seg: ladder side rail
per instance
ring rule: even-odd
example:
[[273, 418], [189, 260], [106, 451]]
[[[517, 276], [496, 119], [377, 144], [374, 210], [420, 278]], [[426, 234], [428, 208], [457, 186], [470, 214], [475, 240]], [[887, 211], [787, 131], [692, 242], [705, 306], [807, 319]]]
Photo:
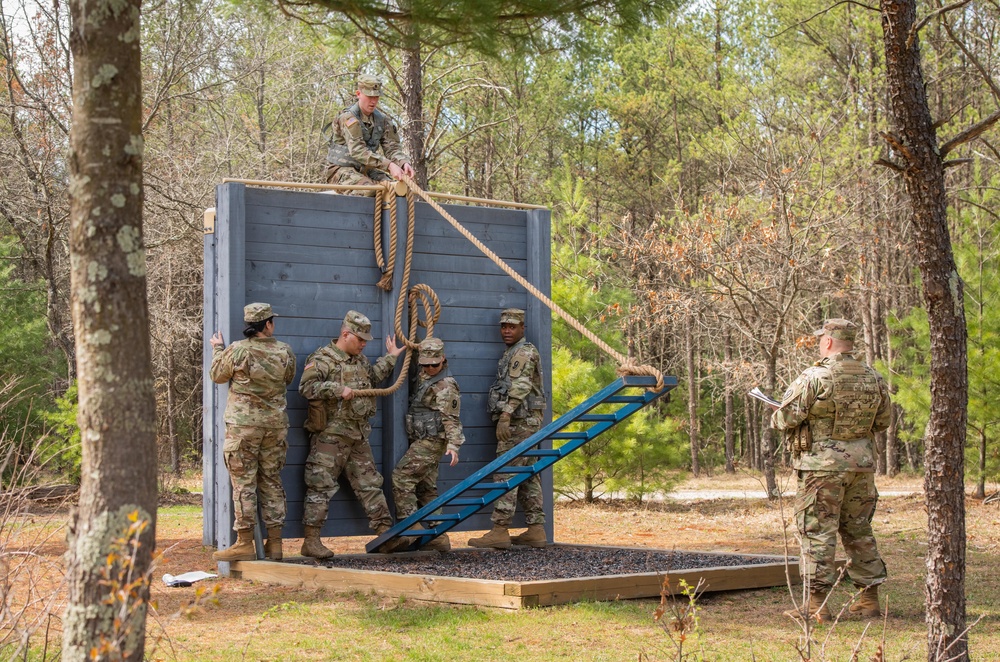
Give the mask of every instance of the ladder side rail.
[[[420, 509], [402, 522], [411, 523], [417, 521], [466, 491], [471, 487], [498, 472], [497, 469], [502, 467], [514, 458], [545, 440], [548, 436], [574, 422], [575, 418], [600, 404], [600, 400], [612, 396], [625, 387], [624, 380], [620, 378], [601, 391], [535, 433], [479, 469], [465, 479], [448, 490], [435, 501]], [[434, 508], [430, 507], [437, 504]]]
[[[617, 400], [616, 395], [625, 388], [650, 387], [656, 380], [651, 376], [623, 376], [535, 433], [451, 488], [432, 502], [398, 523], [366, 546], [367, 551], [373, 551], [385, 542], [402, 534], [426, 517], [482, 482], [487, 476], [498, 473], [508, 462], [541, 443], [599, 405]], [[646, 390], [639, 400], [630, 399], [615, 412], [629, 411], [617, 421], [622, 420], [655, 399], [661, 396], [676, 386], [676, 378], [671, 378], [669, 386], [666, 381], [663, 389], [657, 392]], [[484, 505], [466, 507], [472, 509], [468, 516], [490, 504], [538, 472], [515, 475], [506, 481], [506, 489], [491, 491], [483, 495]], [[599, 421], [590, 427], [585, 438], [572, 440], [563, 445], [574, 447], [566, 451], [567, 454], [615, 424], [607, 421]], [[461, 520], [450, 519], [439, 523], [433, 530], [446, 527], [433, 535], [438, 535], [457, 525]], [[545, 457], [531, 466], [543, 465], [538, 470], [543, 470], [566, 455], [561, 453], [560, 457]], [[593, 428], [601, 428], [594, 435], [588, 434]], [[415, 536], [422, 540], [426, 535]]]

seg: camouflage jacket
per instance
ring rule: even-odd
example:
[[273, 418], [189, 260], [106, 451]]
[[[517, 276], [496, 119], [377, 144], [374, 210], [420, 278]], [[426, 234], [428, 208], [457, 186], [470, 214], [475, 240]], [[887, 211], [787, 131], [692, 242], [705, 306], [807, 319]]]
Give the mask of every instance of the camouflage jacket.
[[[793, 430], [803, 423], [808, 423], [812, 436], [812, 449], [797, 456], [793, 465], [796, 470], [873, 472], [875, 468], [873, 433], [887, 429], [891, 421], [890, 399], [886, 382], [875, 370], [856, 359], [852, 353], [845, 352], [823, 358], [801, 374], [786, 391], [780, 408], [772, 414], [771, 426], [779, 430]], [[847, 374], [846, 378], [837, 376]]]
[[356, 169], [364, 174], [373, 169], [388, 171], [390, 161], [400, 166], [410, 161], [410, 157], [404, 152], [394, 123], [390, 117], [376, 108], [370, 116], [365, 118], [358, 105], [355, 104], [341, 112], [332, 125], [332, 132], [327, 159], [328, 164]]
[[350, 357], [333, 342], [314, 351], [308, 358], [299, 385], [299, 393], [308, 400], [323, 400], [326, 406], [327, 421], [326, 434], [333, 434], [359, 440], [364, 438], [369, 428], [369, 419], [376, 413], [376, 401], [374, 396], [354, 397], [346, 401], [341, 398], [345, 387], [355, 390], [372, 388], [391, 374], [396, 362], [396, 357], [387, 354], [379, 358], [374, 367], [364, 353]]
[[447, 450], [458, 452], [465, 439], [460, 418], [461, 397], [457, 381], [445, 370], [432, 378], [422, 372], [418, 372], [416, 385], [411, 393], [410, 407], [406, 417], [406, 431], [411, 442], [421, 439], [433, 438], [447, 443]]
[[511, 414], [512, 419], [540, 418], [546, 405], [540, 355], [535, 346], [523, 339], [508, 347], [498, 363], [497, 377], [489, 392], [488, 401], [488, 409], [494, 421], [504, 412]]
[[213, 359], [210, 370], [210, 378], [217, 383], [230, 382], [228, 398], [224, 419], [227, 424], [275, 428], [287, 428], [286, 389], [294, 378], [296, 367], [295, 355], [289, 345], [272, 337], [254, 337], [233, 343], [221, 350], [213, 346]]

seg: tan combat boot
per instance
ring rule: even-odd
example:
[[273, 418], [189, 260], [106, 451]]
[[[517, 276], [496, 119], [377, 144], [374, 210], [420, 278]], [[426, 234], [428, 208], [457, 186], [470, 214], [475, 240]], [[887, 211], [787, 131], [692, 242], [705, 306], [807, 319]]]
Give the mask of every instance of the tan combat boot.
[[[407, 551], [412, 541], [410, 538], [398, 537], [384, 543], [374, 551], [377, 553], [386, 554], [396, 552]], [[377, 535], [376, 538], [390, 529], [391, 525], [381, 524], [374, 527]]]
[[483, 536], [477, 538], [473, 538], [468, 541], [468, 544], [473, 547], [481, 548], [510, 549], [512, 544], [507, 527], [494, 524], [492, 530]]
[[301, 555], [310, 557], [322, 560], [333, 557], [334, 553], [323, 545], [320, 536], [321, 527], [304, 526], [304, 538], [301, 550]]
[[237, 530], [237, 542], [229, 548], [225, 550], [213, 553], [213, 560], [221, 562], [228, 562], [256, 560], [256, 554], [253, 533], [253, 529]]
[[265, 543], [265, 558], [277, 561], [281, 561], [283, 557], [282, 546], [281, 526], [269, 527], [267, 530], [267, 539]]
[[[814, 592], [810, 594], [808, 606], [808, 615], [819, 623], [830, 623], [833, 619], [827, 602], [827, 594], [820, 592]], [[783, 615], [796, 619], [801, 619], [803, 615], [802, 608], [786, 610]]]
[[548, 543], [546, 534], [544, 530], [544, 525], [538, 524], [528, 525], [527, 530], [523, 533], [511, 537], [510, 539], [513, 544], [521, 545], [525, 545], [536, 548], [542, 548], [546, 547]]
[[849, 608], [849, 613], [856, 616], [867, 619], [879, 617], [881, 615], [878, 594], [878, 585], [873, 585], [868, 587], [858, 586], [856, 587], [862, 591], [856, 600]]
[[[451, 544], [448, 535], [445, 533], [434, 538], [420, 547], [421, 550], [429, 550], [433, 551], [446, 552], [451, 550]], [[415, 529], [422, 529], [424, 528], [419, 522], [410, 528]]]

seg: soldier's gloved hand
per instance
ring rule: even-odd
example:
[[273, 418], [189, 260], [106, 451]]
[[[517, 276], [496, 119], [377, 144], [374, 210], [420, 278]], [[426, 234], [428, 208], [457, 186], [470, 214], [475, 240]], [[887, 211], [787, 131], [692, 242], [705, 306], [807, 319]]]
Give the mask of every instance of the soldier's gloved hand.
[[496, 431], [496, 437], [499, 442], [505, 443], [511, 439], [512, 434], [510, 428], [510, 414], [504, 411], [500, 416], [497, 422]]

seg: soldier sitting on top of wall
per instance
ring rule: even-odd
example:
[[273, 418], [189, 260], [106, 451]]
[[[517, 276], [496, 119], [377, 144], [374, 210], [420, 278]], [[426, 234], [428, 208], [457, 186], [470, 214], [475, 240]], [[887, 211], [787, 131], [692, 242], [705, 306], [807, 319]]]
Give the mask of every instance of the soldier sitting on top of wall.
[[[357, 103], [342, 111], [332, 125], [332, 135], [324, 171], [326, 183], [348, 185], [373, 185], [378, 182], [398, 180], [403, 173], [411, 177], [415, 174], [409, 157], [402, 149], [395, 124], [389, 116], [377, 109], [382, 83], [376, 76], [362, 75], [358, 77]], [[360, 190], [349, 194], [372, 196], [374, 191]]]

